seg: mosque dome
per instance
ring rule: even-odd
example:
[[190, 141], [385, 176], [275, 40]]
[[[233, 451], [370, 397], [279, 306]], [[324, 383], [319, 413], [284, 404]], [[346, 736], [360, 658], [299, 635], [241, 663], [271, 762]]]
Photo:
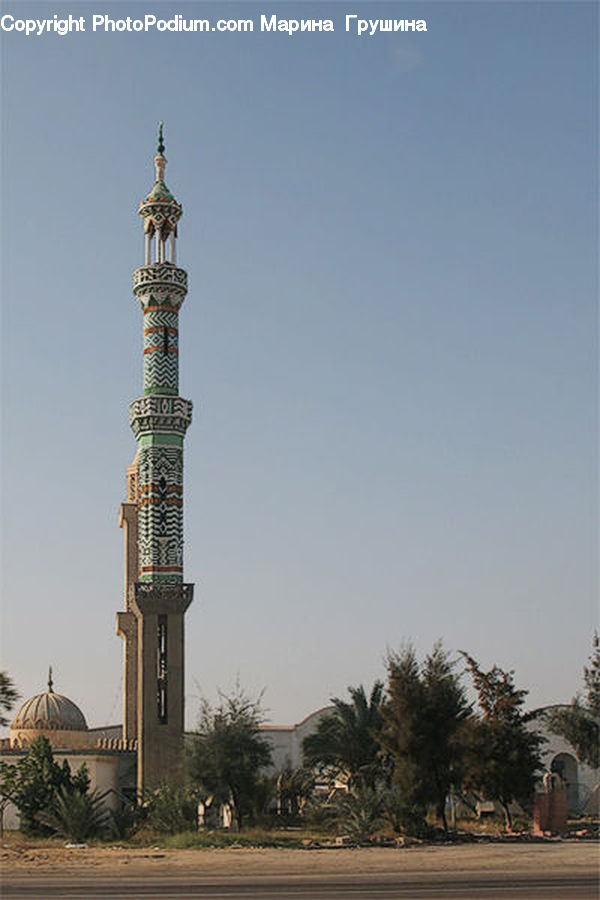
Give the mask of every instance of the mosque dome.
[[80, 741], [82, 732], [87, 732], [88, 728], [84, 715], [76, 704], [68, 698], [54, 692], [52, 678], [50, 673], [47, 691], [36, 695], [25, 701], [11, 724], [10, 736], [11, 746], [29, 744], [41, 735], [45, 735], [53, 745], [65, 745], [73, 745], [73, 739], [80, 738], [76, 742]]
[[82, 731], [88, 728], [82, 712], [72, 701], [65, 696], [49, 691], [44, 693], [36, 695], [25, 702], [22, 706], [12, 724], [11, 729], [61, 730]]

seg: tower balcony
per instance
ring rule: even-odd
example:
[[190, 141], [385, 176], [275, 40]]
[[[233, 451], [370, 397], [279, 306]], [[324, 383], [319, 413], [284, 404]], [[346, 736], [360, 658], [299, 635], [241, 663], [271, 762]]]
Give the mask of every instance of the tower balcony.
[[171, 263], [161, 262], [143, 266], [135, 270], [133, 274], [133, 290], [145, 311], [150, 305], [166, 306], [178, 311], [184, 300], [187, 293], [187, 272]]
[[161, 433], [171, 433], [184, 436], [192, 420], [192, 402], [179, 397], [157, 396], [147, 396], [135, 400], [130, 404], [129, 411], [130, 425], [136, 438], [144, 434]]

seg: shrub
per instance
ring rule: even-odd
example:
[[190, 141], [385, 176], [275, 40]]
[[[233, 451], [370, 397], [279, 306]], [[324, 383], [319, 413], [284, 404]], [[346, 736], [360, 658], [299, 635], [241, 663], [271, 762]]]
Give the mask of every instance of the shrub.
[[329, 802], [324, 798], [319, 796], [314, 796], [306, 804], [302, 818], [305, 826], [315, 828], [327, 832], [332, 831], [335, 829], [339, 813], [339, 806], [337, 803]]
[[187, 788], [167, 783], [163, 783], [146, 796], [145, 803], [146, 823], [158, 833], [171, 834], [197, 829], [197, 811], [198, 801], [195, 792]]
[[392, 828], [395, 833], [413, 837], [424, 838], [431, 830], [426, 821], [426, 810], [415, 803], [410, 802], [399, 788], [394, 788], [383, 797], [381, 813], [383, 821]]
[[81, 791], [77, 789], [71, 790], [61, 786], [47, 808], [42, 810], [37, 814], [37, 818], [40, 823], [49, 829], [52, 834], [66, 838], [71, 841], [79, 843], [102, 834], [106, 830], [109, 819], [109, 814], [104, 804], [106, 793], [100, 793], [96, 790], [91, 793]]
[[118, 810], [109, 810], [109, 814], [108, 829], [111, 836], [117, 839], [122, 840], [129, 838], [137, 829], [143, 817], [143, 812], [139, 807], [132, 803], [123, 803]]
[[352, 789], [343, 799], [340, 804], [340, 823], [345, 831], [352, 840], [358, 843], [363, 843], [371, 838], [375, 832], [381, 828], [382, 822], [382, 795], [380, 791], [364, 785], [360, 785]]
[[84, 795], [90, 786], [85, 764], [72, 776], [66, 759], [61, 767], [54, 759], [51, 746], [47, 738], [41, 736], [33, 742], [25, 756], [15, 766], [0, 762], [0, 796], [10, 800], [19, 810], [22, 830], [27, 834], [38, 835], [47, 835], [53, 832], [44, 824], [39, 816], [40, 812], [50, 810], [54, 800], [60, 791], [76, 791]]

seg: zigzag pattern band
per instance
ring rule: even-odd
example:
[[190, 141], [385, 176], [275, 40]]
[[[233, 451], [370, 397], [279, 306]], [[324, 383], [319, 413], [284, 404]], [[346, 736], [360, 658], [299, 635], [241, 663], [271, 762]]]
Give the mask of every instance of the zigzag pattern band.
[[176, 354], [169, 354], [166, 356], [162, 353], [152, 353], [144, 356], [144, 390], [165, 387], [170, 389], [176, 392], [178, 385], [178, 358]]
[[151, 308], [146, 311], [144, 318], [144, 330], [153, 327], [163, 327], [178, 328], [178, 315], [177, 311], [168, 308], [162, 309]]
[[178, 384], [178, 312], [166, 312], [154, 311], [147, 313], [144, 319], [144, 377], [143, 382], [145, 391], [167, 388], [171, 392], [177, 392]]
[[138, 568], [138, 576], [141, 581], [148, 580], [160, 575], [160, 579], [175, 582], [183, 581], [183, 454], [181, 447], [140, 447], [138, 455]]

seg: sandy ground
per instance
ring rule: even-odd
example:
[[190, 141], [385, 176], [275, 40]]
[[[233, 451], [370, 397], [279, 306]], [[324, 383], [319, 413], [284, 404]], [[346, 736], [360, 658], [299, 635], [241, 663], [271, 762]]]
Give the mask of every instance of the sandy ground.
[[348, 848], [293, 850], [287, 849], [254, 849], [184, 850], [104, 848], [67, 849], [60, 847], [27, 848], [4, 845], [0, 855], [4, 875], [71, 871], [75, 873], [93, 872], [97, 875], [118, 870], [133, 876], [144, 873], [208, 876], [322, 874], [383, 873], [402, 872], [408, 874], [447, 872], [530, 873], [566, 871], [583, 874], [598, 871], [598, 848], [594, 843], [569, 841], [519, 844], [488, 843], [463, 845], [419, 846], [404, 848]]

